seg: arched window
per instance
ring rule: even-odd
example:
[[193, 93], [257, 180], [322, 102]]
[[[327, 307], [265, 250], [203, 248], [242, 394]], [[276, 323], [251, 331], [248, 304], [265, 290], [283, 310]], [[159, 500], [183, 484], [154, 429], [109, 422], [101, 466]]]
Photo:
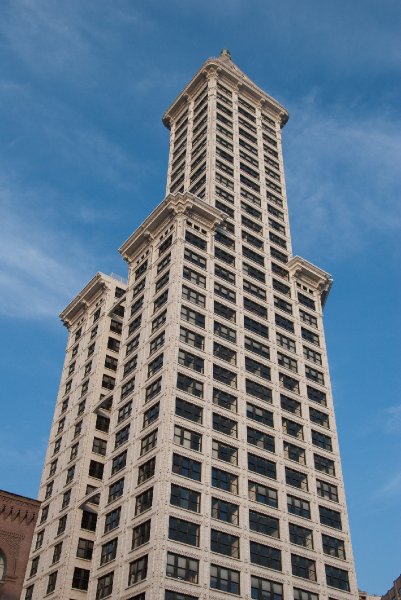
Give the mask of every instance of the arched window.
[[0, 550], [0, 581], [1, 581], [5, 578], [6, 572], [6, 562], [5, 555], [1, 549]]

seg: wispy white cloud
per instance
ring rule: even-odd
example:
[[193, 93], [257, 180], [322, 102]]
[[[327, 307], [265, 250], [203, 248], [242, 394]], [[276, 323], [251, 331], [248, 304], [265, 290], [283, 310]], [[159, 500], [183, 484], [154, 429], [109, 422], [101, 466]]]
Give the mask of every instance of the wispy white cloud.
[[399, 200], [401, 181], [398, 173], [401, 160], [401, 139], [398, 132], [399, 124], [394, 116], [383, 112], [379, 114], [361, 113], [356, 106], [336, 105], [323, 112], [316, 95], [310, 94], [297, 108], [293, 123], [288, 124], [289, 131], [284, 133], [285, 138], [284, 147], [286, 163], [288, 171], [287, 178], [290, 205], [295, 215], [294, 228], [295, 235], [301, 234], [305, 247], [315, 248], [323, 242], [336, 254], [343, 254], [363, 248], [372, 232], [393, 233], [401, 230], [401, 207]]
[[43, 221], [49, 217], [45, 212], [37, 214], [45, 192], [41, 190], [31, 191], [29, 200], [23, 197], [28, 193], [16, 185], [3, 180], [0, 185], [0, 314], [14, 318], [39, 318], [56, 315], [74, 295], [82, 284], [95, 273], [94, 258], [80, 241], [60, 228], [59, 224], [51, 220]]
[[401, 404], [390, 406], [385, 409], [383, 417], [384, 417], [384, 422], [383, 429], [385, 434], [394, 434], [398, 436], [401, 432]]

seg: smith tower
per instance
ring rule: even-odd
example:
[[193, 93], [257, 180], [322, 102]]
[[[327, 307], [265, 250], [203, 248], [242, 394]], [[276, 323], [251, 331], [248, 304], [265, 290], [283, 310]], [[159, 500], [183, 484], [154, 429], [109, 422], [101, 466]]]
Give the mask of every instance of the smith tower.
[[25, 598], [153, 600], [222, 600], [228, 596], [259, 600], [342, 600], [358, 598], [321, 313], [333, 280], [324, 271], [292, 253], [281, 147], [281, 130], [288, 118], [286, 109], [259, 88], [235, 66], [226, 50], [218, 58], [208, 59], [162, 118], [171, 133], [166, 198], [119, 249], [128, 266], [127, 286], [99, 274], [61, 314], [69, 330], [67, 352], [40, 493], [44, 512], [38, 524], [27, 575]]

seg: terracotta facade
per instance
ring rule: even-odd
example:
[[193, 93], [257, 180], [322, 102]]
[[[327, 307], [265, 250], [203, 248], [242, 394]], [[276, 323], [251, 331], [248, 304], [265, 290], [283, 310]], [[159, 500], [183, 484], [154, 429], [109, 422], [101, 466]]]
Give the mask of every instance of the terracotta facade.
[[40, 505], [39, 501], [0, 490], [0, 600], [19, 600], [23, 584], [33, 534]]

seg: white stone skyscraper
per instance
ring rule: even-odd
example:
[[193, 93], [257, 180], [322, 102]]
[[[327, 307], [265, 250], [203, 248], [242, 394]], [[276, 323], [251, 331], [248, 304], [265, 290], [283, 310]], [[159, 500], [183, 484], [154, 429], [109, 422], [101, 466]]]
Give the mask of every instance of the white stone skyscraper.
[[99, 273], [61, 315], [70, 335], [40, 492], [42, 503], [25, 584], [24, 599], [91, 600], [222, 600], [231, 597], [260, 600], [345, 600], [358, 598], [321, 312], [333, 280], [326, 272], [292, 253], [281, 146], [281, 129], [288, 119], [287, 110], [240, 72], [225, 49], [218, 58], [208, 59], [165, 114], [163, 121], [171, 133], [166, 198], [119, 249], [129, 268], [127, 285]]

